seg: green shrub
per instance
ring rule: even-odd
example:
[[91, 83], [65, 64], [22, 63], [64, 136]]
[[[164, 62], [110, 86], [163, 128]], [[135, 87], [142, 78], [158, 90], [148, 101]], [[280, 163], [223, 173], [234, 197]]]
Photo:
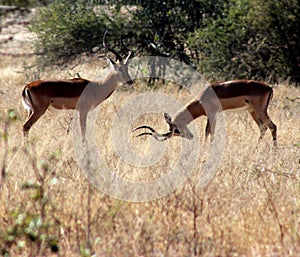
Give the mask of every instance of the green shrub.
[[198, 49], [201, 57], [198, 65], [201, 72], [207, 74], [211, 77], [220, 79], [249, 78], [277, 80], [284, 79], [290, 79], [296, 82], [300, 81], [299, 72], [300, 51], [299, 42], [300, 7], [296, 0], [275, 1], [269, 0], [265, 1], [255, 0], [251, 1], [245, 0], [232, 0], [229, 8], [225, 8], [220, 16], [207, 18], [202, 27], [190, 34], [189, 45], [190, 49]]
[[36, 48], [41, 56], [41, 65], [56, 64], [60, 64], [66, 61], [70, 61], [78, 55], [84, 52], [91, 52], [93, 48], [101, 44], [104, 31], [108, 28], [107, 24], [109, 21], [106, 16], [102, 11], [98, 16], [94, 11], [92, 5], [84, 1], [74, 1], [57, 1], [44, 8], [39, 9], [36, 18], [30, 27], [31, 30], [37, 34]]
[[[121, 51], [119, 40], [122, 35], [125, 43], [137, 51], [137, 55], [152, 55], [169, 57], [196, 66], [201, 73], [214, 80], [243, 78], [269, 80], [283, 80], [290, 79], [296, 82], [300, 82], [300, 51], [299, 42], [300, 6], [297, 0], [274, 1], [270, 0], [263, 1], [257, 0], [218, 0], [214, 1], [202, 0], [189, 0], [184, 2], [177, 0], [170, 3], [166, 1], [152, 0], [140, 1], [108, 0], [109, 6], [100, 5], [102, 1], [74, 1], [66, 0], [60, 1], [56, 0], [46, 8], [39, 9], [37, 17], [30, 29], [38, 34], [36, 46], [41, 58], [40, 65], [59, 64], [71, 60], [83, 52], [93, 52], [102, 42], [103, 33], [107, 29], [111, 31], [109, 44]], [[110, 14], [102, 10], [109, 9]]]

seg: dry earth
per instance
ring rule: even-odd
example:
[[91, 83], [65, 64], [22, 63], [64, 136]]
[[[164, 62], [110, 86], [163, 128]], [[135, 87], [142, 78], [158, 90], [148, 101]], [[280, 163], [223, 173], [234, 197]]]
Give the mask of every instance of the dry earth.
[[[300, 256], [300, 101], [295, 98], [300, 95], [300, 90], [287, 82], [274, 85], [274, 98], [269, 107], [270, 115], [278, 127], [278, 149], [272, 146], [270, 133], [258, 144], [259, 130], [247, 114], [231, 114], [226, 116], [226, 146], [222, 160], [215, 176], [205, 187], [198, 187], [197, 182], [204, 166], [208, 159], [210, 146], [204, 143], [205, 118], [200, 118], [194, 122], [200, 137], [200, 155], [189, 179], [175, 191], [160, 199], [139, 203], [117, 200], [103, 193], [88, 182], [80, 168], [74, 152], [72, 133], [67, 134], [70, 111], [48, 112], [32, 127], [28, 143], [24, 143], [21, 128], [26, 116], [21, 104], [20, 97], [23, 86], [32, 79], [31, 69], [24, 69], [34, 63], [34, 56], [22, 55], [33, 52], [30, 46], [32, 37], [23, 26], [15, 23], [0, 31], [0, 126], [1, 138], [0, 165], [2, 169], [0, 195], [0, 246], [3, 255], [8, 250], [11, 256], [192, 256]], [[142, 181], [153, 180], [167, 173], [182, 150], [179, 140], [175, 139], [162, 143], [167, 148], [159, 162], [148, 168], [133, 167], [121, 159], [112, 146], [111, 130], [115, 115], [132, 97], [148, 91], [141, 85], [135, 85], [135, 90], [122, 87], [114, 93], [110, 99], [101, 105], [96, 121], [96, 139], [97, 147], [107, 166], [123, 178]], [[81, 61], [81, 65], [54, 70], [42, 76], [50, 78], [69, 78], [79, 72], [84, 78], [94, 79], [105, 64], [91, 57]], [[142, 159], [144, 151], [149, 151], [151, 140], [147, 138], [136, 139], [129, 135], [129, 144]], [[137, 119], [131, 127], [143, 123], [151, 124], [162, 132], [166, 127], [160, 115], [153, 114]], [[191, 98], [186, 90], [179, 91], [171, 87], [158, 91], [176, 98], [184, 104]], [[54, 247], [56, 243], [60, 249], [57, 254]], [[15, 121], [9, 114], [18, 116]], [[48, 247], [52, 243], [52, 252]]]

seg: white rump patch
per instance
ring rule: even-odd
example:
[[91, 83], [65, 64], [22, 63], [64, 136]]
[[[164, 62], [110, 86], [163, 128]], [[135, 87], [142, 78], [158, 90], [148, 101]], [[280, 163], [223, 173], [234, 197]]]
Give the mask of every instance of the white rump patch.
[[22, 98], [22, 102], [23, 106], [26, 111], [31, 112], [31, 110], [32, 112], [31, 107], [27, 101]]

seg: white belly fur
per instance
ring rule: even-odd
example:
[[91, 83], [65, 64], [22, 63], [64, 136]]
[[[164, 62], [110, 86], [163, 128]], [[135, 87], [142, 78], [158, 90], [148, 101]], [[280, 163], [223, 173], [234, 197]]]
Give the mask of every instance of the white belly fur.
[[237, 108], [231, 109], [227, 109], [223, 112], [228, 113], [235, 113], [244, 112], [248, 110], [249, 112], [251, 109], [251, 107], [247, 104], [244, 105], [244, 106]]

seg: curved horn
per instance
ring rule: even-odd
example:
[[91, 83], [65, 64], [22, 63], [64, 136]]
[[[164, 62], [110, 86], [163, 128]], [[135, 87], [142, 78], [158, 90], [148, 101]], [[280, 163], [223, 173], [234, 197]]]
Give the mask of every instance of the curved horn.
[[152, 127], [145, 125], [141, 125], [143, 126], [140, 126], [132, 130], [134, 131], [144, 128], [151, 130], [153, 133], [157, 133]]
[[144, 132], [137, 135], [136, 137], [144, 136], [145, 135], [149, 135], [153, 137], [157, 140], [159, 141], [163, 141], [171, 137], [174, 134], [171, 131], [163, 134], [161, 134], [155, 131], [152, 127], [144, 125], [138, 127], [133, 130], [134, 131], [144, 128], [148, 129], [152, 132]]
[[106, 41], [106, 36], [108, 32], [108, 30], [106, 30], [103, 37], [103, 45], [106, 50], [111, 52], [112, 53], [116, 56], [116, 61], [120, 60], [118, 61], [122, 62], [122, 58], [118, 52], [111, 48], [107, 46]]
[[127, 50], [125, 51], [128, 51], [128, 55], [125, 60], [124, 64], [127, 64], [130, 58], [131, 59], [134, 55], [134, 51], [133, 51], [126, 46], [125, 46], [123, 41], [123, 37], [121, 35], [121, 43], [123, 48]]

